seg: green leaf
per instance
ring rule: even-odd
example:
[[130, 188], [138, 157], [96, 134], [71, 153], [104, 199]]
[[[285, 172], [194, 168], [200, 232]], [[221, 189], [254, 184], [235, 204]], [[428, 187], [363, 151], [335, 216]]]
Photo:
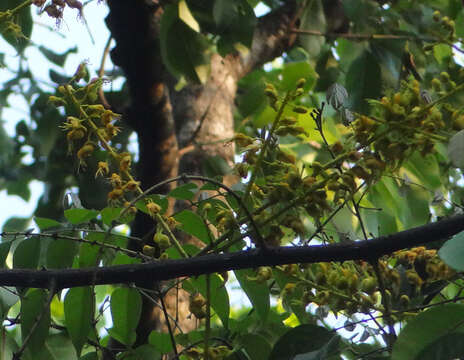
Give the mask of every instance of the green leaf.
[[237, 107], [242, 117], [247, 117], [255, 112], [263, 109], [267, 104], [267, 100], [264, 91], [266, 85], [262, 71], [254, 71], [239, 80], [239, 87], [240, 91], [237, 93], [236, 100]]
[[445, 242], [443, 246], [440, 249], [438, 253], [441, 259], [448, 265], [458, 271], [464, 271], [464, 231], [463, 231], [453, 236], [450, 240]]
[[181, 0], [178, 4], [179, 18], [193, 30], [198, 33], [199, 31], [200, 33], [200, 27], [198, 23], [195, 19], [190, 10], [185, 0]]
[[136, 338], [135, 330], [137, 326], [141, 313], [142, 300], [140, 294], [136, 289], [124, 287], [120, 287], [113, 291], [110, 302], [111, 312], [113, 323], [113, 327], [111, 330], [111, 336], [115, 336], [115, 339], [126, 345], [130, 346], [135, 342]]
[[73, 264], [74, 258], [77, 253], [78, 249], [78, 243], [68, 239], [58, 238], [52, 240], [49, 244], [47, 250], [46, 260], [47, 268], [51, 269], [56, 268], [68, 268]]
[[94, 293], [91, 287], [77, 287], [75, 288], [71, 288], [66, 295], [64, 302], [64, 310], [66, 327], [78, 355], [80, 355], [83, 346], [87, 341], [88, 335], [92, 327], [94, 312]]
[[173, 347], [171, 339], [169, 334], [167, 333], [163, 333], [156, 331], [152, 331], [149, 336], [148, 340], [150, 344], [154, 346], [156, 350], [163, 354], [167, 354], [173, 351]]
[[10, 217], [4, 224], [2, 230], [2, 232], [21, 232], [25, 230], [26, 230], [30, 223], [31, 219], [32, 218], [14, 217]]
[[[224, 327], [228, 328], [229, 312], [230, 312], [229, 297], [226, 289], [220, 277], [216, 274], [210, 274], [210, 291], [212, 296], [210, 300], [211, 306], [220, 318], [222, 322]], [[199, 292], [202, 296], [206, 298], [206, 275], [202, 275], [196, 278], [191, 278], [183, 283], [183, 288], [191, 293], [195, 292]]]
[[[300, 30], [308, 30], [317, 31], [323, 33], [327, 30], [327, 23], [323, 9], [322, 0], [316, 0], [308, 4], [304, 9], [301, 16], [300, 25]], [[325, 43], [325, 36], [315, 36], [301, 36], [298, 40], [302, 48], [303, 48], [309, 53], [311, 57], [315, 57], [319, 55], [322, 47]]]
[[97, 352], [90, 352], [80, 357], [79, 360], [99, 360], [99, 357]]
[[187, 24], [178, 17], [178, 8], [174, 5], [167, 5], [164, 10], [161, 22], [160, 39], [160, 45], [163, 62], [167, 67], [171, 73], [179, 77], [183, 75], [188, 79], [197, 83], [205, 83], [209, 74], [209, 58], [205, 53], [208, 47], [208, 41], [200, 34], [191, 29]]
[[84, 243], [80, 246], [79, 251], [79, 268], [82, 268], [96, 266], [99, 258], [101, 255], [101, 247], [98, 245], [90, 244], [88, 243]]
[[299, 354], [303, 354], [321, 349], [323, 347], [336, 335], [330, 331], [322, 327], [310, 324], [304, 324], [296, 327], [290, 330], [279, 339], [275, 345], [269, 358], [269, 360], [292, 360]]
[[16, 195], [20, 197], [25, 201], [29, 201], [31, 194], [29, 187], [29, 182], [30, 180], [27, 175], [24, 178], [18, 179], [14, 181], [8, 181], [6, 187], [8, 195]]
[[103, 223], [108, 226], [112, 226], [112, 221], [118, 218], [120, 214], [123, 209], [118, 207], [105, 207], [105, 208], [101, 210], [101, 214]]
[[6, 331], [5, 327], [2, 326], [0, 332], [0, 359], [13, 359], [13, 354], [17, 351], [19, 347], [16, 343], [11, 333], [7, 331]]
[[124, 356], [124, 360], [161, 360], [162, 356], [162, 354], [158, 351], [157, 351], [155, 347], [149, 344], [145, 344], [141, 346], [140, 346], [128, 354]]
[[7, 242], [3, 243], [0, 243], [0, 268], [5, 268], [5, 262], [7, 257], [9, 253], [12, 242]]
[[209, 156], [203, 159], [202, 164], [201, 164], [203, 172], [206, 176], [211, 177], [222, 176], [230, 173], [232, 169], [231, 168], [224, 158], [218, 155], [213, 156]]
[[71, 341], [69, 337], [65, 335], [61, 334], [54, 334], [47, 338], [44, 345], [40, 351], [36, 353], [31, 353], [31, 358], [35, 360], [77, 360], [78, 358], [77, 354]]
[[435, 58], [439, 64], [441, 64], [446, 63], [450, 61], [453, 55], [452, 50], [450, 46], [446, 44], [438, 44], [433, 47], [433, 53]]
[[118, 253], [113, 260], [112, 265], [117, 265], [136, 264], [141, 263], [141, 260], [132, 256], [128, 256], [128, 255], [122, 253]]
[[99, 211], [80, 208], [72, 208], [64, 211], [64, 215], [67, 220], [72, 224], [75, 225], [79, 224], [86, 223], [91, 220], [96, 218], [99, 213]]
[[234, 51], [241, 50], [243, 46], [250, 48], [252, 43], [256, 22], [256, 18], [253, 9], [246, 0], [237, 0], [233, 1], [225, 0], [215, 0], [213, 8], [213, 18], [217, 28], [218, 33], [221, 35], [218, 42], [218, 52], [223, 56]]
[[452, 136], [449, 142], [448, 149], [448, 155], [453, 165], [458, 168], [464, 169], [464, 130], [462, 130]]
[[417, 177], [419, 182], [430, 190], [434, 190], [440, 188], [442, 185], [440, 174], [440, 168], [436, 156], [432, 155], [428, 155], [424, 157], [416, 152], [412, 154], [412, 155], [404, 165], [403, 165], [405, 169], [409, 170], [413, 175]]
[[[11, 287], [1, 287], [0, 290], [0, 308], [2, 320], [6, 316], [9, 310], [13, 305], [17, 303], [20, 298], [17, 294], [16, 296], [16, 292], [15, 288]], [[1, 355], [0, 358], [1, 360]]]
[[393, 347], [392, 360], [409, 360], [438, 359], [443, 360], [460, 358], [464, 356], [464, 325], [462, 321], [464, 317], [464, 305], [460, 304], [446, 304], [439, 307], [435, 307], [421, 313], [408, 322], [400, 334]]
[[181, 224], [180, 227], [181, 230], [191, 235], [196, 237], [203, 242], [207, 244], [210, 243], [211, 240], [207, 226], [204, 221], [200, 216], [193, 212], [189, 210], [183, 210], [173, 217]]
[[[48, 336], [50, 323], [50, 308], [45, 306], [48, 296], [47, 292], [43, 289], [29, 289], [26, 293], [21, 302], [21, 332], [22, 340], [24, 341], [26, 337], [29, 337], [28, 348], [32, 353], [40, 351], [44, 345], [45, 340]], [[35, 325], [40, 315], [40, 321], [37, 325]]]
[[54, 64], [60, 66], [58, 67], [63, 67], [69, 54], [76, 53], [77, 53], [77, 47], [74, 47], [69, 49], [63, 53], [59, 54], [41, 45], [41, 46], [38, 47], [39, 51], [51, 62]]
[[56, 227], [61, 227], [61, 223], [55, 220], [46, 218], [38, 217], [34, 217], [33, 219], [41, 231]]
[[[31, 14], [31, 6], [26, 6], [15, 16], [13, 20], [16, 24], [20, 26], [22, 35], [18, 34], [14, 34], [11, 32], [4, 32], [1, 34], [6, 41], [15, 48], [18, 53], [22, 53], [28, 44], [32, 32], [33, 22]], [[12, 10], [24, 2], [23, 0], [2, 0], [0, 3], [0, 11]]]
[[246, 294], [253, 306], [253, 307], [259, 316], [263, 321], [266, 320], [270, 307], [270, 294], [269, 289], [266, 283], [259, 283], [256, 281], [249, 280], [247, 279], [256, 275], [252, 270], [248, 269], [242, 270], [235, 270], [234, 273], [236, 277], [239, 282], [242, 289]]
[[314, 86], [317, 80], [318, 76], [314, 69], [310, 64], [311, 63], [304, 61], [306, 62], [293, 62], [285, 64], [282, 70], [282, 81], [281, 85], [285, 91], [294, 90], [299, 79], [304, 78], [306, 82], [303, 88], [306, 92], [307, 91], [311, 90]]
[[245, 349], [247, 353], [251, 360], [269, 359], [269, 355], [271, 354], [272, 349], [271, 345], [268, 340], [263, 335], [250, 333], [240, 337], [240, 342]]
[[177, 187], [171, 191], [169, 192], [168, 196], [173, 197], [177, 199], [184, 200], [189, 200], [193, 199], [193, 198], [198, 191], [198, 186], [194, 183], [187, 183]]
[[38, 268], [41, 261], [41, 254], [42, 248], [45, 243], [44, 239], [37, 236], [34, 236], [23, 241], [19, 243], [14, 252], [13, 257], [13, 268]]
[[346, 76], [346, 88], [349, 95], [350, 109], [360, 112], [367, 113], [369, 108], [366, 98], [377, 98], [380, 96], [381, 88], [381, 71], [377, 61], [368, 51], [364, 51], [351, 65]]

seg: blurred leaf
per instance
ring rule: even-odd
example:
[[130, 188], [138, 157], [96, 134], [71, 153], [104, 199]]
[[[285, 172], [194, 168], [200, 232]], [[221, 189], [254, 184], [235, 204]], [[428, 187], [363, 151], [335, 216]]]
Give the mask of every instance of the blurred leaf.
[[215, 0], [213, 8], [213, 17], [220, 37], [218, 43], [218, 52], [223, 56], [238, 50], [240, 51], [242, 46], [250, 49], [253, 38], [256, 22], [256, 18], [253, 9], [246, 0], [238, 0], [234, 1], [224, 0]]
[[105, 207], [105, 208], [101, 210], [101, 214], [103, 223], [108, 226], [112, 226], [112, 221], [118, 218], [123, 208], [115, 207]]
[[12, 242], [10, 241], [8, 242], [0, 243], [0, 268], [5, 268], [6, 264], [5, 263], [7, 257], [9, 253]]
[[247, 353], [251, 360], [269, 359], [269, 355], [271, 354], [272, 348], [270, 343], [268, 338], [267, 340], [263, 335], [250, 333], [240, 337], [239, 341], [245, 349]]
[[376, 60], [368, 51], [364, 51], [351, 65], [346, 76], [346, 88], [349, 95], [350, 105], [350, 109], [360, 112], [367, 113], [369, 108], [366, 98], [379, 98], [381, 91], [381, 75], [380, 68]]
[[78, 250], [78, 242], [67, 239], [59, 238], [54, 238], [49, 244], [47, 249], [46, 262], [48, 269], [52, 269], [67, 268], [72, 266], [73, 262]]
[[161, 360], [162, 354], [158, 351], [157, 351], [155, 347], [149, 344], [145, 344], [138, 347], [134, 350], [132, 351], [124, 357], [124, 360]]
[[432, 308], [418, 314], [417, 316], [410, 320], [401, 332], [393, 347], [392, 360], [427, 360], [438, 359], [443, 360], [460, 358], [464, 356], [464, 328], [462, 320], [464, 317], [464, 305], [460, 304], [445, 304], [441, 306]]
[[419, 182], [423, 185], [429, 190], [434, 190], [440, 188], [442, 185], [442, 181], [441, 177], [439, 164], [436, 156], [432, 155], [428, 155], [424, 157], [417, 152], [412, 154], [412, 155], [404, 165], [403, 165], [405, 169], [409, 170], [413, 175], [417, 177]]
[[296, 85], [299, 79], [304, 78], [306, 82], [303, 88], [306, 92], [307, 91], [311, 90], [314, 86], [318, 77], [318, 75], [310, 64], [310, 63], [306, 61], [300, 62], [292, 62], [284, 64], [282, 71], [282, 81], [281, 85], [285, 91], [296, 89]]
[[200, 27], [198, 23], [190, 11], [190, 10], [185, 0], [180, 0], [178, 4], [179, 18], [193, 30], [196, 32], [200, 32]]
[[207, 41], [201, 34], [197, 33], [193, 30], [178, 17], [178, 12], [175, 5], [167, 5], [164, 10], [161, 22], [160, 39], [161, 55], [165, 64], [171, 73], [179, 77], [183, 75], [188, 79], [194, 82], [201, 83], [205, 83], [209, 73], [209, 58], [204, 54], [209, 45]]
[[187, 183], [177, 187], [169, 192], [168, 196], [173, 197], [177, 199], [184, 200], [192, 200], [198, 190], [198, 186], [194, 183]]
[[213, 156], [209, 156], [203, 159], [202, 166], [203, 173], [208, 177], [213, 177], [225, 175], [231, 173], [231, 168], [224, 158], [218, 155]]
[[19, 348], [12, 335], [9, 331], [7, 331], [5, 327], [2, 326], [0, 332], [0, 359], [13, 359], [13, 355]]
[[450, 240], [446, 241], [440, 249], [438, 253], [441, 259], [448, 265], [458, 271], [464, 271], [464, 232], [460, 232], [452, 237]]
[[101, 247], [97, 245], [87, 243], [83, 243], [79, 248], [79, 268], [82, 268], [96, 266], [99, 258], [101, 255]]
[[[13, 21], [20, 27], [22, 35], [13, 33], [7, 31], [2, 33], [3, 38], [15, 48], [18, 53], [22, 53], [28, 44], [32, 32], [33, 22], [31, 14], [31, 6], [26, 6], [16, 15]], [[12, 10], [23, 3], [23, 0], [2, 0], [0, 3], [0, 11]]]
[[26, 230], [30, 224], [31, 220], [31, 218], [14, 217], [10, 217], [4, 224], [2, 230], [2, 232], [22, 232]]
[[[298, 354], [303, 354], [319, 350], [325, 346], [335, 335], [330, 331], [322, 327], [310, 324], [301, 325], [290, 330], [279, 339], [275, 345], [269, 358], [269, 360], [294, 360]], [[304, 356], [299, 358], [303, 360]]]
[[452, 136], [449, 142], [448, 149], [448, 155], [453, 165], [458, 168], [464, 169], [464, 130], [461, 130]]
[[33, 354], [33, 359], [42, 360], [79, 360], [74, 347], [69, 337], [62, 334], [53, 334], [48, 337], [45, 342], [44, 346], [39, 353]]
[[[12, 306], [16, 304], [20, 299], [20, 298], [16, 293], [16, 289], [13, 287], [0, 287], [0, 304], [1, 318], [3, 319], [7, 316], [8, 312]], [[0, 358], [1, 360], [1, 355]]]
[[[46, 291], [42, 289], [29, 289], [21, 300], [21, 334], [23, 342], [29, 336], [28, 348], [32, 354], [33, 353], [41, 351], [48, 336], [50, 323], [50, 308], [45, 306], [48, 296]], [[40, 322], [36, 325], [37, 320], [40, 316]]]
[[121, 253], [117, 253], [114, 259], [113, 260], [112, 265], [117, 265], [134, 264], [141, 263], [141, 260], [132, 256], [129, 256], [125, 254]]
[[[308, 30], [323, 33], [325, 33], [327, 29], [327, 23], [323, 9], [322, 0], [316, 0], [308, 4], [304, 9], [300, 19], [300, 30]], [[300, 45], [308, 52], [310, 56], [315, 57], [320, 54], [322, 46], [325, 42], [325, 36], [307, 35], [299, 36]]]
[[[210, 277], [211, 302], [211, 306], [217, 314], [221, 320], [224, 327], [227, 328], [228, 324], [230, 308], [229, 301], [229, 297], [226, 289], [220, 277], [216, 274], [211, 274]], [[199, 292], [202, 296], [206, 298], [206, 275], [202, 275], [196, 278], [191, 278], [183, 283], [183, 288], [191, 293], [195, 292]]]
[[256, 276], [255, 272], [250, 269], [246, 269], [242, 270], [235, 270], [234, 272], [237, 279], [242, 289], [246, 294], [260, 318], [264, 321], [266, 320], [270, 307], [270, 294], [268, 286], [266, 283], [259, 283], [254, 280], [250, 280], [248, 279]]
[[189, 210], [183, 210], [175, 215], [174, 214], [174, 218], [181, 224], [180, 227], [181, 230], [197, 238], [206, 244], [211, 242], [209, 231], [204, 221], [200, 216], [193, 212]]
[[236, 99], [238, 109], [240, 113], [243, 117], [247, 117], [265, 107], [267, 103], [266, 98], [264, 94], [265, 84], [263, 76], [262, 71], [254, 71], [247, 75], [240, 80], [238, 85], [239, 89]]
[[33, 219], [41, 231], [56, 227], [60, 227], [62, 226], [61, 223], [55, 220], [46, 218], [38, 217], [34, 217]]
[[38, 48], [39, 50], [49, 61], [58, 66], [63, 67], [69, 54], [76, 53], [77, 53], [77, 47], [74, 47], [69, 49], [63, 53], [59, 54], [49, 49], [42, 45], [41, 44]]
[[441, 64], [450, 61], [453, 55], [452, 50], [450, 46], [446, 44], [438, 44], [433, 47], [433, 52], [435, 59]]
[[38, 236], [34, 236], [20, 242], [16, 248], [13, 255], [13, 267], [18, 269], [21, 268], [37, 268], [41, 262], [41, 256], [40, 256], [42, 249], [47, 244], [44, 239]]
[[172, 342], [169, 334], [167, 333], [163, 333], [156, 331], [152, 331], [149, 336], [148, 340], [149, 344], [153, 345], [156, 350], [163, 354], [167, 354], [171, 352], [172, 352], [173, 348]]
[[72, 208], [64, 211], [64, 215], [67, 220], [72, 224], [75, 225], [89, 222], [91, 220], [96, 218], [99, 213], [99, 211], [80, 208]]
[[136, 289], [124, 287], [119, 287], [112, 292], [110, 301], [112, 320], [113, 318], [113, 328], [111, 330], [110, 335], [123, 344], [130, 346], [135, 342], [136, 338], [135, 330], [137, 326], [141, 313], [142, 300], [140, 294]]
[[69, 80], [72, 78], [70, 77], [59, 73], [53, 69], [49, 69], [49, 76], [51, 80], [55, 83], [59, 85], [69, 82]]
[[80, 355], [83, 345], [87, 343], [89, 333], [92, 327], [94, 314], [94, 293], [91, 287], [76, 287], [71, 289], [70, 289], [66, 295], [64, 302], [64, 309], [66, 325], [66, 328], [70, 336], [78, 355]]
[[29, 201], [31, 194], [29, 187], [29, 183], [30, 179], [27, 177], [25, 177], [21, 179], [15, 179], [15, 181], [9, 181], [7, 184], [7, 191], [8, 195], [16, 195], [20, 197], [25, 201]]

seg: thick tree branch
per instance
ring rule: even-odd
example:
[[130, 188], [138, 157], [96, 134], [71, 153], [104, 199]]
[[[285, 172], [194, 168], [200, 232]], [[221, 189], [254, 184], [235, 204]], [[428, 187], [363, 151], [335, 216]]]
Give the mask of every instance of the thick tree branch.
[[189, 259], [158, 261], [150, 263], [96, 268], [56, 270], [0, 270], [0, 286], [14, 286], [44, 288], [49, 286], [51, 279], [55, 280], [57, 289], [82, 286], [138, 282], [144, 279], [154, 281], [167, 280], [185, 276], [196, 276], [209, 273], [248, 268], [255, 268], [259, 266], [271, 266], [295, 263], [308, 263], [355, 260], [373, 260], [401, 249], [408, 248], [448, 238], [464, 230], [464, 214], [448, 219], [418, 227], [387, 236], [382, 236], [374, 239], [346, 244], [321, 245], [294, 247], [283, 247], [266, 250], [256, 249], [223, 254], [212, 254]]
[[290, 31], [298, 20], [298, 5], [296, 1], [287, 1], [286, 3], [276, 10], [266, 15], [259, 18], [254, 35], [252, 46], [248, 55], [244, 57], [242, 66], [243, 66], [241, 75], [245, 75], [249, 72], [281, 55], [293, 45], [296, 39], [295, 34]]

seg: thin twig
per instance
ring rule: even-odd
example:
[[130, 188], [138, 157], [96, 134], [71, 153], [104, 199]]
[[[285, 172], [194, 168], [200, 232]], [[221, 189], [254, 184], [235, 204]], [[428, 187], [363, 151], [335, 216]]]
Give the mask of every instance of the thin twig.
[[[106, 61], [107, 58], [110, 51], [110, 45], [112, 40], [112, 36], [110, 35], [106, 43], [102, 57], [100, 67], [98, 73], [98, 78], [102, 78], [104, 74], [104, 69]], [[108, 102], [104, 94], [103, 88], [101, 86], [98, 91], [99, 98], [103, 105], [106, 109], [111, 109], [111, 105]]]
[[162, 310], [165, 317], [166, 323], [168, 330], [170, 336], [171, 342], [175, 356], [179, 357], [178, 356], [177, 346], [174, 335], [171, 325], [169, 321], [169, 316], [166, 307], [163, 297], [164, 296], [161, 296], [159, 297], [160, 301]]

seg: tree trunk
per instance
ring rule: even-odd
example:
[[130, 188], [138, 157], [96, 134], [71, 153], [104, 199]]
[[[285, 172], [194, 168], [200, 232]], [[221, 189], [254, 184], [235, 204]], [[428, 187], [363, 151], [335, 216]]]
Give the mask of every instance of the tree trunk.
[[[294, 39], [289, 37], [289, 27], [296, 21], [292, 17], [296, 10], [295, 1], [289, 1], [278, 11], [261, 18], [256, 29], [254, 42], [248, 56], [244, 58], [236, 54], [222, 57], [215, 53], [211, 59], [211, 73], [206, 84], [189, 84], [177, 93], [174, 89], [175, 80], [169, 75], [162, 62], [159, 47], [159, 23], [162, 13], [162, 8], [157, 1], [136, 0], [108, 0], [110, 11], [106, 22], [117, 45], [112, 51], [113, 62], [124, 70], [131, 95], [131, 105], [124, 114], [123, 121], [137, 132], [139, 144], [139, 161], [137, 171], [137, 179], [142, 182], [142, 189], [158, 183], [179, 173], [202, 174], [202, 164], [207, 156], [220, 156], [232, 166], [234, 154], [234, 148], [231, 142], [225, 142], [233, 137], [234, 132], [233, 109], [238, 80], [249, 72], [279, 55], [292, 44]], [[181, 320], [180, 325], [186, 332], [196, 325], [193, 320], [188, 320], [188, 294], [174, 290], [165, 299], [166, 306], [173, 317]], [[164, 320], [162, 313], [151, 301], [145, 298], [141, 320], [138, 329], [138, 344], [145, 343], [150, 331], [160, 327]], [[153, 220], [139, 213], [132, 227], [132, 235], [149, 240], [154, 228]], [[167, 185], [160, 191], [165, 193], [170, 189]], [[149, 282], [141, 282], [142, 286], [149, 287]]]

